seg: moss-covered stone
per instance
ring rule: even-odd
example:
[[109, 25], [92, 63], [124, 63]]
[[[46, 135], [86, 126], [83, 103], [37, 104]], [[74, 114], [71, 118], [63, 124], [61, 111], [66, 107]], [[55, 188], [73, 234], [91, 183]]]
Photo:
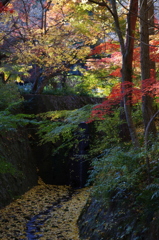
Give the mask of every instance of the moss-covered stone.
[[0, 169], [0, 208], [4, 207], [14, 199], [18, 197], [29, 189], [33, 186], [37, 184], [37, 177], [36, 166], [29, 143], [27, 133], [24, 129], [20, 129], [16, 132], [12, 131], [0, 133], [0, 155], [3, 160], [3, 165], [5, 162], [10, 166], [7, 168]]

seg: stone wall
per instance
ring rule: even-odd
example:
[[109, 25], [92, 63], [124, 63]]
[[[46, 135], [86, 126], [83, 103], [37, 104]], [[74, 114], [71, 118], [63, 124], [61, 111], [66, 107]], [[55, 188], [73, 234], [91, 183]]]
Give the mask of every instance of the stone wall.
[[26, 101], [25, 104], [25, 112], [27, 113], [31, 113], [35, 114], [49, 111], [62, 110], [72, 110], [80, 108], [88, 104], [94, 104], [101, 103], [103, 100], [103, 98], [97, 98], [82, 96], [63, 96], [47, 95], [29, 94], [23, 96]]
[[10, 173], [0, 173], [0, 208], [1, 208], [8, 204], [16, 198], [28, 190], [33, 186], [37, 184], [37, 178], [36, 165], [32, 153], [29, 143], [27, 133], [25, 129], [20, 129], [16, 132], [12, 132], [14, 131], [0, 133], [0, 157], [1, 163], [4, 159], [5, 162], [14, 167], [10, 170], [9, 168]]

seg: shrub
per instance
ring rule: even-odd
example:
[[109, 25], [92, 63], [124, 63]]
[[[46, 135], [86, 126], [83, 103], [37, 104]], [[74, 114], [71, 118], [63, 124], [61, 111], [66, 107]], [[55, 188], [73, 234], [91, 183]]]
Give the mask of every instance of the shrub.
[[11, 105], [11, 104], [15, 104], [15, 102], [18, 102], [22, 100], [22, 98], [18, 89], [17, 85], [14, 83], [9, 83], [11, 82], [4, 84], [1, 82], [0, 83], [0, 111], [4, 110], [5, 109]]

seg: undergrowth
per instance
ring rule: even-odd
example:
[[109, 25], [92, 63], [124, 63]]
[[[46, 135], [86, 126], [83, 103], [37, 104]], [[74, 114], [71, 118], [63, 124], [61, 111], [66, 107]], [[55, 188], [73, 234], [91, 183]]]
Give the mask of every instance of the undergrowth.
[[117, 229], [115, 237], [117, 239], [155, 239], [154, 236], [157, 233], [152, 233], [152, 238], [148, 234], [148, 238], [145, 236], [152, 231], [152, 225], [156, 226], [155, 231], [159, 222], [159, 209], [158, 205], [159, 197], [159, 173], [158, 175], [159, 167], [159, 142], [157, 138], [156, 140], [151, 146], [148, 153], [149, 157], [150, 165], [151, 182], [149, 182], [148, 175], [148, 171], [146, 161], [147, 154], [144, 147], [134, 151], [131, 145], [124, 146], [117, 146], [103, 150], [103, 155], [94, 158], [92, 162], [92, 170], [90, 173], [88, 184], [93, 184], [92, 193], [92, 197], [96, 197], [103, 204], [105, 208], [113, 212], [113, 219], [110, 228], [115, 230], [115, 228]]

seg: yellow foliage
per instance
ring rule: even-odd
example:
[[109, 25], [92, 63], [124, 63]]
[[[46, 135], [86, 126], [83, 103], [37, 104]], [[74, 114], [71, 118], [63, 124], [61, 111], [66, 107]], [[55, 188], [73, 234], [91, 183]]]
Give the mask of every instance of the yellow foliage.
[[[26, 225], [30, 218], [46, 210], [50, 207], [52, 207], [53, 203], [58, 201], [59, 199], [64, 198], [69, 196], [70, 188], [67, 186], [60, 186], [50, 185], [44, 184], [41, 179], [38, 185], [31, 189], [18, 199], [13, 202], [6, 207], [0, 210], [0, 240], [7, 240], [15, 238], [20, 240], [21, 239], [26, 239]], [[60, 240], [68, 239], [75, 240], [79, 240], [79, 234], [77, 225], [77, 221], [81, 211], [85, 204], [89, 195], [89, 189], [86, 188], [84, 189], [74, 191], [73, 196], [67, 200], [69, 201], [61, 201], [59, 205], [54, 208], [48, 213], [49, 217], [40, 228], [39, 232], [36, 232], [37, 236], [39, 234], [42, 236], [37, 239], [56, 239], [59, 235], [61, 236]], [[41, 215], [41, 220], [47, 216]]]

